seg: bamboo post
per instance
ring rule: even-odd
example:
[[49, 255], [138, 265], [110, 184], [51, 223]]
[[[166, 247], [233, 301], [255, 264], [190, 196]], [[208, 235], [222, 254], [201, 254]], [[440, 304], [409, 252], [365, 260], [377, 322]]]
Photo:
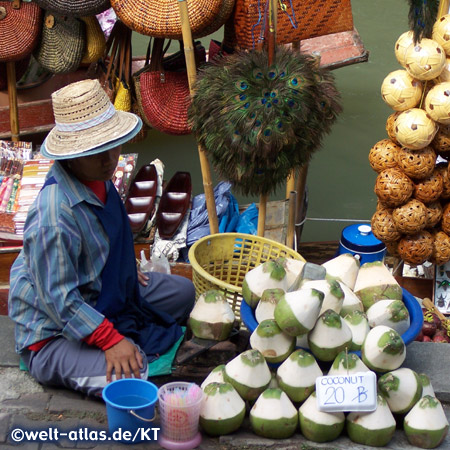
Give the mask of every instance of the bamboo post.
[[7, 78], [8, 94], [9, 98], [10, 118], [11, 140], [16, 142], [19, 141], [19, 122], [17, 100], [16, 78], [15, 63], [10, 61], [6, 62]]
[[439, 5], [438, 13], [437, 16], [437, 20], [439, 19], [443, 16], [449, 13], [449, 0], [440, 0]]
[[[185, 55], [189, 86], [191, 97], [194, 93], [194, 84], [196, 80], [196, 68], [194, 48], [186, 0], [178, 0], [179, 6]], [[204, 190], [209, 220], [210, 230], [210, 234], [215, 234], [219, 232], [218, 220], [216, 210], [210, 165], [204, 149], [202, 145], [198, 143], [198, 150]]]
[[297, 199], [297, 192], [293, 190], [290, 192], [288, 206], [288, 223], [286, 239], [286, 245], [290, 248], [295, 249], [295, 244], [294, 246], [295, 241], [294, 237], [295, 233], [295, 214]]

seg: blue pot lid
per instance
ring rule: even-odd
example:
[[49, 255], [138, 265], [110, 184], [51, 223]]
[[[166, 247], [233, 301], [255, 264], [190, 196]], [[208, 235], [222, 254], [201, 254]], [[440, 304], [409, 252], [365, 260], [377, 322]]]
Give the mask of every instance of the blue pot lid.
[[342, 231], [341, 242], [342, 245], [350, 250], [358, 252], [377, 252], [385, 249], [385, 244], [374, 236], [369, 225], [361, 224], [355, 224], [347, 227]]

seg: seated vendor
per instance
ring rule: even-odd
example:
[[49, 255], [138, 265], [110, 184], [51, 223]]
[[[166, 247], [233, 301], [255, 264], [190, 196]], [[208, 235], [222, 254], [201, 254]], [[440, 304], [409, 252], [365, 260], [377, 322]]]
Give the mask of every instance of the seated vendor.
[[148, 363], [167, 351], [182, 335], [181, 324], [186, 321], [195, 301], [195, 291], [191, 280], [178, 276], [159, 273], [143, 274], [137, 271], [132, 232], [123, 203], [111, 181], [121, 153], [121, 145], [135, 136], [143, 125], [139, 117], [133, 114], [116, 110], [97, 80], [84, 80], [68, 85], [52, 94], [52, 100], [56, 126], [48, 134], [41, 148], [43, 156], [55, 161], [41, 190], [29, 211], [24, 231], [23, 248], [12, 267], [10, 276], [9, 315], [15, 323], [16, 348], [34, 378], [44, 385], [63, 386], [92, 395], [100, 395], [103, 388], [111, 380], [127, 377], [147, 378]]

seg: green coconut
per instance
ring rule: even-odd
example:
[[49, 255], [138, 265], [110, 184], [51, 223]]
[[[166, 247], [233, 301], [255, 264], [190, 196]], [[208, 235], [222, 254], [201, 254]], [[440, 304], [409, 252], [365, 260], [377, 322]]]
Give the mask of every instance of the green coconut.
[[291, 354], [277, 369], [277, 378], [279, 386], [289, 397], [294, 402], [303, 402], [315, 389], [315, 384], [316, 378], [324, 375], [314, 356], [302, 349], [298, 349]]
[[245, 400], [255, 400], [268, 386], [271, 381], [271, 372], [264, 357], [259, 350], [251, 349], [240, 354], [226, 364], [224, 374], [224, 380], [232, 384], [239, 394]]
[[391, 411], [396, 414], [406, 414], [415, 405], [422, 395], [422, 385], [420, 378], [416, 372], [408, 368], [399, 368], [399, 369], [386, 373], [378, 379], [378, 389], [385, 397]]
[[324, 295], [323, 293], [315, 289], [304, 288], [291, 292], [287, 292], [279, 301], [275, 308], [274, 312], [275, 320], [284, 332], [292, 336], [297, 336], [308, 333], [314, 327], [319, 315]]
[[382, 373], [398, 369], [402, 364], [406, 357], [406, 347], [399, 333], [387, 326], [380, 325], [371, 329], [364, 340], [361, 350], [362, 360], [371, 370]]
[[209, 290], [199, 296], [190, 314], [189, 320], [189, 324], [193, 334], [197, 337], [203, 339], [209, 339], [221, 341], [226, 340], [229, 336], [233, 327], [235, 316], [232, 309], [223, 293], [217, 290]]
[[327, 310], [319, 317], [315, 326], [308, 336], [309, 347], [314, 356], [321, 361], [333, 361], [340, 352], [346, 349], [349, 350], [352, 342], [352, 333], [350, 329], [340, 316], [339, 314], [332, 310]]
[[337, 355], [330, 368], [327, 375], [353, 374], [360, 372], [365, 372], [370, 370], [362, 361], [357, 354], [343, 351]]
[[340, 283], [340, 286], [344, 293], [344, 298], [341, 309], [340, 313], [341, 317], [343, 317], [353, 311], [356, 310], [364, 312], [364, 307], [361, 301], [357, 295], [347, 286], [343, 283]]
[[284, 361], [293, 351], [295, 347], [295, 337], [289, 335], [283, 332], [274, 319], [268, 319], [261, 322], [252, 333], [250, 337], [250, 346], [254, 349], [259, 350], [269, 363], [278, 363]]
[[426, 395], [431, 395], [429, 396], [435, 397], [435, 393], [431, 383], [430, 379], [426, 374], [422, 373], [418, 374], [421, 381], [422, 387], [422, 397]]
[[245, 301], [250, 307], [255, 308], [260, 300], [265, 289], [273, 289], [278, 288], [287, 291], [289, 287], [293, 284], [296, 278], [301, 271], [304, 264], [303, 261], [280, 257], [280, 258], [269, 260], [247, 272], [244, 278], [242, 286], [242, 294]]
[[296, 409], [287, 395], [280, 388], [274, 389], [267, 389], [260, 395], [251, 409], [249, 414], [251, 427], [254, 433], [265, 438], [276, 439], [283, 439], [291, 437], [295, 432], [298, 426], [298, 418]]
[[305, 282], [304, 285], [302, 282], [302, 288], [312, 288], [324, 293], [324, 297], [319, 315], [329, 309], [333, 310], [338, 313], [341, 311], [344, 298], [344, 293], [340, 286], [339, 282], [335, 280], [330, 280], [314, 280]]
[[382, 395], [378, 393], [377, 398], [377, 406], [375, 410], [370, 412], [351, 412], [347, 415], [346, 422], [346, 430], [349, 437], [354, 443], [376, 447], [382, 447], [387, 445], [394, 436], [396, 427], [396, 421], [386, 401]]
[[370, 327], [372, 328], [379, 325], [385, 325], [397, 331], [401, 335], [405, 333], [410, 327], [410, 317], [408, 309], [402, 300], [393, 300], [388, 299], [384, 300], [380, 300], [367, 309], [367, 317]]
[[439, 400], [435, 397], [424, 395], [416, 404], [405, 417], [403, 423], [403, 428], [408, 441], [412, 445], [421, 448], [429, 449], [438, 447], [442, 443], [446, 437], [449, 429], [449, 424], [442, 406]]
[[284, 294], [285, 293], [283, 289], [276, 288], [274, 289], [266, 289], [262, 294], [261, 298], [256, 307], [255, 312], [255, 317], [258, 323], [260, 323], [264, 320], [269, 319], [274, 319], [274, 311], [277, 304]]
[[320, 411], [318, 408], [316, 394], [314, 391], [304, 402], [299, 409], [299, 417], [301, 433], [305, 436], [305, 438], [314, 442], [329, 442], [339, 437], [345, 425], [345, 416], [343, 412], [330, 412]]
[[358, 310], [355, 310], [346, 315], [343, 319], [352, 332], [352, 340], [350, 348], [350, 351], [356, 351], [360, 350], [365, 339], [370, 330], [369, 324], [365, 313]]
[[202, 428], [207, 434], [214, 436], [226, 435], [235, 431], [240, 428], [244, 419], [246, 410], [245, 403], [234, 388], [230, 383], [222, 383], [212, 382], [205, 387], [204, 392], [204, 396], [201, 407], [199, 421]]
[[201, 385], [201, 388], [204, 389], [209, 383], [216, 382], [223, 383], [224, 381], [223, 375], [224, 373], [225, 368], [225, 364], [221, 364], [221, 365], [216, 366], [208, 375], [204, 380]]
[[360, 298], [366, 311], [371, 306], [379, 300], [388, 299], [396, 299], [401, 300], [403, 295], [402, 289], [394, 277], [389, 271], [382, 261], [376, 261], [372, 262], [367, 262], [360, 267], [355, 284], [354, 289], [355, 294]]
[[349, 253], [343, 253], [332, 259], [322, 264], [322, 265], [326, 270], [327, 274], [327, 278], [338, 279], [351, 289], [353, 289], [356, 281], [357, 276], [360, 266], [360, 261], [351, 254]]

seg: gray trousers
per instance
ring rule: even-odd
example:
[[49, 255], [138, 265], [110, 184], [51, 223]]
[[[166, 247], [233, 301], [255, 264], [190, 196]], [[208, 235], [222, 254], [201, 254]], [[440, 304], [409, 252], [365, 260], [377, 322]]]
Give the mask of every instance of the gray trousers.
[[[104, 352], [98, 348], [81, 341], [77, 342], [69, 341], [61, 336], [50, 341], [38, 352], [25, 350], [21, 355], [32, 376], [43, 385], [66, 387], [82, 392], [88, 395], [99, 396], [106, 385], [106, 363]], [[140, 286], [141, 295], [155, 307], [172, 315], [181, 324], [186, 321], [195, 301], [195, 290], [191, 281], [181, 276], [152, 272], [147, 287]], [[146, 355], [141, 351], [143, 358], [143, 367], [141, 371], [141, 378], [146, 379], [148, 372], [148, 365]]]

